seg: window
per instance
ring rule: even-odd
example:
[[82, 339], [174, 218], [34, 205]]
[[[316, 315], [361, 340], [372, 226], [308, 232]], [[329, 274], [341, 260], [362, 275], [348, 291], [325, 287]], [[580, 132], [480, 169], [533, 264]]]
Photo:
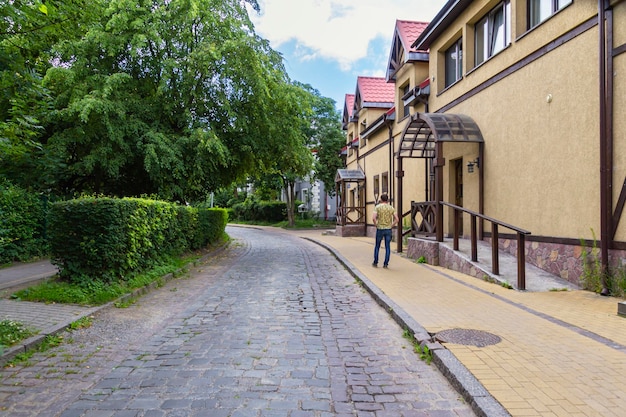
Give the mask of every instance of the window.
[[462, 75], [462, 39], [458, 39], [448, 50], [445, 51], [445, 88], [453, 84], [457, 81], [461, 79]]
[[[400, 97], [404, 97], [408, 94], [410, 89], [410, 85], [408, 83], [402, 87], [401, 88], [401, 93]], [[403, 112], [402, 117], [407, 117], [410, 113], [410, 108], [409, 104], [404, 104], [403, 107]]]
[[388, 194], [388, 173], [386, 172], [382, 174], [382, 181], [381, 179], [382, 185], [382, 194]]
[[349, 133], [347, 146], [348, 148], [348, 156], [352, 156], [352, 155], [354, 151], [352, 144], [354, 139], [354, 135], [351, 131], [351, 133]]
[[561, 9], [572, 3], [573, 0], [529, 0], [528, 4], [529, 6], [528, 14], [529, 18], [529, 29], [534, 27]]
[[379, 175], [375, 175], [374, 178], [374, 194], [375, 200], [377, 200], [379, 195], [380, 195], [380, 179]]
[[511, 41], [511, 12], [510, 1], [508, 0], [501, 3], [475, 25], [475, 66], [477, 66], [509, 45]]

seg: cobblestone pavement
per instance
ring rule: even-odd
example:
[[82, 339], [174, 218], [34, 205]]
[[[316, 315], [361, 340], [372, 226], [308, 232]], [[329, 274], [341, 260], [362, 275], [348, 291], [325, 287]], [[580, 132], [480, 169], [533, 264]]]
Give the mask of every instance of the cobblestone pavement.
[[105, 309], [95, 313], [92, 327], [65, 333], [65, 342], [58, 347], [32, 357], [27, 364], [0, 370], [0, 415], [13, 416], [107, 417], [112, 416], [253, 416], [257, 417], [352, 416], [474, 416], [473, 412], [436, 368], [421, 361], [399, 327], [332, 255], [318, 245], [287, 234], [246, 228], [228, 228], [234, 242], [224, 251], [193, 270], [189, 275], [172, 281], [142, 297], [129, 307]]

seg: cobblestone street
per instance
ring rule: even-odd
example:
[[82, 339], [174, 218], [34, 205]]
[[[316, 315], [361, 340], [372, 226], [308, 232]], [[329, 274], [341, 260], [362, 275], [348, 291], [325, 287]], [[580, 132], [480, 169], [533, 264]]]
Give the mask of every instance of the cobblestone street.
[[28, 363], [1, 370], [0, 416], [99, 416], [253, 416], [257, 417], [350, 416], [474, 416], [473, 412], [436, 368], [421, 361], [399, 327], [329, 252], [313, 243], [288, 234], [245, 228], [229, 227], [228, 232], [233, 240], [228, 248], [181, 277], [143, 296], [126, 308], [109, 308], [96, 313], [91, 327], [66, 333], [60, 346], [32, 357]]

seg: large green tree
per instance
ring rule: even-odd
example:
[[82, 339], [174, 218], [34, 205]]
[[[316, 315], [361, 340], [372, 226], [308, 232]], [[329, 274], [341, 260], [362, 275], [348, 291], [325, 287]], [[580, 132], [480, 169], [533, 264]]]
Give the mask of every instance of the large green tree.
[[[288, 134], [303, 114], [298, 97], [284, 70], [281, 56], [270, 48], [268, 43], [255, 34], [244, 3], [237, 0], [94, 0], [89, 3], [89, 15], [98, 19], [86, 19], [84, 34], [55, 43], [50, 49], [50, 68], [46, 71], [42, 86], [46, 88], [52, 99], [52, 108], [43, 122], [44, 130], [38, 139], [41, 146], [12, 166], [17, 172], [32, 172], [32, 177], [23, 179], [65, 193], [85, 191], [119, 195], [155, 194], [162, 198], [185, 200], [202, 199], [207, 192], [274, 167], [278, 149], [288, 149], [296, 155], [304, 142]], [[0, 168], [6, 173], [10, 170], [5, 165]], [[258, 8], [256, 2], [248, 1], [254, 8]]]
[[41, 147], [39, 139], [44, 132], [43, 121], [51, 103], [51, 98], [48, 91], [42, 84], [42, 76], [51, 65], [50, 51], [53, 44], [82, 36], [84, 32], [81, 28], [91, 15], [83, 0], [59, 0], [45, 4], [41, 1], [12, 0], [0, 3], [0, 164], [7, 166], [13, 164], [25, 154]]

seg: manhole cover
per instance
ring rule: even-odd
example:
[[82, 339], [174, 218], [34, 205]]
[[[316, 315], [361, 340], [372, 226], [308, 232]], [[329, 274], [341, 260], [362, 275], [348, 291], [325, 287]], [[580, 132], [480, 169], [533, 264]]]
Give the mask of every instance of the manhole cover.
[[471, 345], [479, 347], [483, 347], [499, 343], [502, 339], [498, 336], [484, 331], [469, 329], [451, 329], [438, 332], [435, 336], [436, 340], [442, 343], [451, 343], [465, 345]]

